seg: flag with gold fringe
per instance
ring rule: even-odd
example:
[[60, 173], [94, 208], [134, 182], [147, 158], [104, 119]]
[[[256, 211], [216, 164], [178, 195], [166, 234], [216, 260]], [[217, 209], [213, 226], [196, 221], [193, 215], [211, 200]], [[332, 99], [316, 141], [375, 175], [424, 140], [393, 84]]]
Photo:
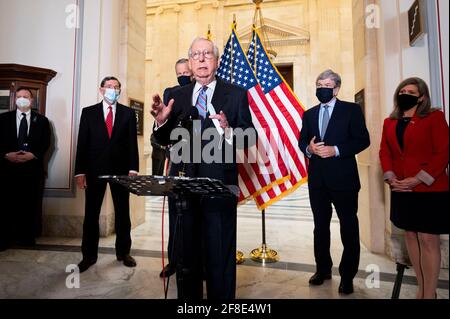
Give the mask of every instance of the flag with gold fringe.
[[287, 168], [289, 172], [289, 179], [280, 184], [274, 186], [266, 192], [268, 197], [279, 199], [289, 194], [294, 191], [301, 185], [307, 181], [307, 174], [305, 157], [298, 147], [298, 142], [302, 125], [302, 120], [304, 109], [292, 89], [286, 82], [276, 67], [272, 62], [265, 48], [258, 31], [253, 27], [252, 39], [247, 54], [248, 59], [273, 113], [271, 116], [278, 118], [282, 124], [281, 126], [283, 131], [281, 135], [284, 149], [287, 160]]
[[[278, 105], [284, 102], [284, 98], [293, 97], [281, 96], [274, 103], [274, 96], [267, 97], [264, 88], [272, 90], [277, 86], [277, 93], [279, 87], [284, 84], [280, 89], [289, 90], [284, 81], [273, 66], [264, 70], [276, 86], [274, 87], [267, 82], [261, 83], [257, 78], [258, 73], [254, 73], [250, 63], [239, 41], [234, 22], [231, 33], [224, 50], [217, 76], [223, 80], [239, 86], [247, 90], [249, 102], [253, 123], [258, 132], [258, 143], [254, 148], [238, 153], [239, 171], [240, 203], [253, 198], [260, 210], [264, 209], [291, 192], [306, 180], [306, 172], [303, 158], [299, 158], [300, 153], [295, 157], [295, 144], [292, 145], [292, 130], [298, 142], [299, 131], [293, 129], [293, 121], [300, 119], [299, 125], [301, 125], [301, 116], [304, 110], [300, 107], [295, 113], [291, 110], [293, 103], [288, 106]], [[251, 59], [252, 63], [255, 64], [255, 59]], [[257, 158], [257, 161], [250, 160]]]

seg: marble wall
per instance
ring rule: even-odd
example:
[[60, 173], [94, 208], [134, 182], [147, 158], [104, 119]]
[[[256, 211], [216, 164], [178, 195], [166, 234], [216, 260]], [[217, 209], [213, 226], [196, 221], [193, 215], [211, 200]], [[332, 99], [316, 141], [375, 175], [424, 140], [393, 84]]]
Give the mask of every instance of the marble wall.
[[[268, 34], [271, 39], [281, 40], [279, 45], [273, 47], [278, 54], [274, 61], [277, 65], [288, 64], [293, 65], [294, 75], [294, 91], [306, 109], [318, 103], [315, 97], [315, 79], [324, 69], [331, 68], [342, 75], [343, 81], [340, 98], [353, 101], [355, 88], [353, 53], [352, 9], [351, 0], [265, 0], [262, 5], [262, 13], [267, 25], [272, 28], [272, 32]], [[162, 94], [165, 88], [176, 84], [174, 65], [175, 61], [182, 57], [187, 57], [187, 51], [193, 39], [198, 36], [205, 36], [210, 25], [213, 39], [221, 52], [231, 31], [230, 27], [235, 14], [238, 33], [243, 41], [249, 34], [254, 14], [255, 6], [250, 0], [215, 0], [187, 1], [165, 0], [167, 1], [147, 0], [147, 37], [146, 60], [146, 104], [150, 105], [152, 95], [156, 93]], [[151, 148], [148, 142], [150, 131], [147, 131], [145, 153], [150, 154]], [[148, 111], [145, 118], [146, 125], [152, 125], [153, 121]], [[304, 38], [308, 40], [302, 43], [293, 39]], [[147, 167], [151, 167], [150, 159]]]
[[[418, 76], [425, 80], [433, 91], [432, 73], [430, 65], [441, 63], [430, 54], [430, 46], [435, 46], [428, 32], [412, 47], [409, 42], [407, 12], [413, 2], [412, 0], [353, 0], [354, 11], [353, 22], [355, 26], [355, 77], [366, 93], [366, 117], [372, 143], [371, 148], [360, 157], [362, 163], [368, 163], [367, 168], [360, 167], [361, 178], [366, 187], [366, 193], [363, 189], [361, 199], [362, 205], [369, 207], [369, 215], [360, 215], [362, 229], [361, 233], [363, 241], [373, 252], [385, 252], [394, 259], [406, 260], [407, 253], [404, 247], [402, 231], [391, 224], [389, 216], [390, 212], [390, 191], [382, 182], [382, 176], [378, 156], [383, 120], [392, 112], [392, 102], [394, 90], [402, 79], [412, 76]], [[441, 236], [442, 266], [448, 269], [448, 236]], [[444, 76], [437, 85], [445, 84], [448, 77], [448, 69], [442, 69]], [[444, 99], [434, 103], [442, 107], [448, 118], [448, 106], [443, 103]], [[448, 61], [448, 46], [447, 51], [443, 50], [443, 61]], [[448, 22], [448, 15], [440, 17], [444, 25]], [[437, 25], [428, 25], [428, 29], [437, 28]], [[424, 11], [422, 19], [428, 19]], [[436, 13], [428, 12], [433, 15]], [[376, 20], [367, 20], [372, 18]]]
[[[292, 64], [294, 71], [294, 90], [306, 109], [316, 104], [314, 79], [324, 69], [331, 68], [342, 75], [343, 83], [339, 98], [353, 101], [356, 93], [365, 89], [365, 115], [372, 142], [369, 148], [358, 155], [358, 164], [362, 186], [359, 201], [359, 213], [362, 241], [367, 248], [376, 253], [390, 252], [392, 248], [390, 238], [392, 233], [389, 217], [389, 196], [384, 186], [378, 156], [383, 120], [390, 112], [392, 93], [400, 78], [414, 74], [429, 80], [429, 63], [423, 63], [417, 66], [417, 61], [429, 61], [426, 35], [418, 47], [411, 48], [404, 42], [407, 37], [406, 12], [413, 0], [271, 0], [264, 0], [262, 10], [267, 25], [277, 30], [268, 37], [279, 39], [278, 31], [307, 37], [308, 41], [301, 44], [285, 43], [275, 48], [278, 54], [274, 62], [278, 64]], [[205, 35], [210, 24], [214, 42], [222, 49], [230, 32], [230, 25], [235, 14], [238, 33], [244, 43], [253, 19], [255, 5], [246, 0], [194, 0], [184, 1], [168, 0], [164, 1], [147, 0], [146, 103], [150, 105], [152, 93], [162, 93], [163, 89], [176, 83], [173, 65], [178, 58], [186, 56], [189, 45], [195, 37]], [[146, 135], [145, 153], [150, 154], [151, 148]], [[145, 123], [153, 124], [151, 116], [147, 113]], [[443, 26], [448, 25], [448, 17], [441, 17]], [[151, 167], [150, 158], [147, 167]], [[448, 78], [448, 71], [444, 75]]]

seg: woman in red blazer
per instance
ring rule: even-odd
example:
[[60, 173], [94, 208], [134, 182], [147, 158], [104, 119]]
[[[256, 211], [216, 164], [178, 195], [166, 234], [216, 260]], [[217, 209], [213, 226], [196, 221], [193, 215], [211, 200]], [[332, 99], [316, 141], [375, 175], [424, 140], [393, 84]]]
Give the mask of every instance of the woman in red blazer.
[[411, 262], [414, 268], [418, 283], [418, 288], [417, 298], [435, 298], [440, 268], [440, 234], [449, 234], [449, 207], [448, 203], [449, 183], [448, 171], [449, 155], [449, 127], [442, 112], [431, 108], [429, 90], [425, 82], [419, 78], [409, 78], [400, 83], [394, 94], [394, 111], [384, 122], [382, 137], [379, 154], [385, 182], [391, 187], [391, 220], [395, 226], [405, 230], [406, 244]]

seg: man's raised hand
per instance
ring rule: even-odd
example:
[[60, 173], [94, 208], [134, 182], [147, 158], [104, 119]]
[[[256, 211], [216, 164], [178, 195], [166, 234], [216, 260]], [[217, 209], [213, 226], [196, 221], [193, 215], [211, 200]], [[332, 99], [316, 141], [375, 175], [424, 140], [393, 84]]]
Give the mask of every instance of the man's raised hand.
[[152, 97], [153, 102], [152, 104], [150, 113], [155, 119], [159, 126], [165, 123], [171, 113], [174, 102], [174, 98], [170, 100], [167, 106], [162, 102], [160, 96], [157, 94]]

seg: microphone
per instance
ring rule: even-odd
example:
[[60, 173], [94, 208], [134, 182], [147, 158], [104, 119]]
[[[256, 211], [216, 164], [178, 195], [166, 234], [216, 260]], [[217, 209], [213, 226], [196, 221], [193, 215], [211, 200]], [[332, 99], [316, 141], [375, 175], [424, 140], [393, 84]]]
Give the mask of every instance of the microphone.
[[179, 122], [178, 126], [179, 126], [190, 129], [192, 126], [192, 121], [195, 120], [199, 119], [199, 113], [197, 108], [195, 107], [191, 107], [190, 109], [182, 114], [179, 119]]
[[189, 121], [195, 120], [199, 118], [199, 113], [197, 108], [195, 107], [191, 107], [188, 113], [188, 120], [191, 120]]

